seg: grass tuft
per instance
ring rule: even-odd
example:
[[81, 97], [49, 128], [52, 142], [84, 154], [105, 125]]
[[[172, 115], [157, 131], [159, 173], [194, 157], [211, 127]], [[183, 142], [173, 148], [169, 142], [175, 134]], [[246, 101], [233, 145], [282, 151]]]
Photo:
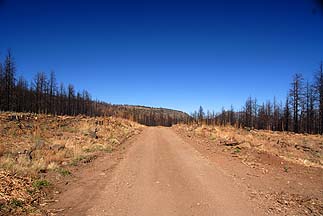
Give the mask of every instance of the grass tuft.
[[57, 171], [57, 172], [63, 176], [67, 176], [71, 175], [71, 172], [68, 170], [63, 168], [59, 168], [55, 170]]
[[42, 189], [42, 188], [50, 186], [50, 182], [44, 179], [40, 179], [42, 180], [37, 180], [32, 183], [34, 184], [32, 184], [34, 188], [38, 189]]
[[241, 152], [241, 148], [237, 147], [234, 149], [234, 153], [240, 153]]
[[23, 202], [22, 201], [17, 199], [13, 199], [13, 201], [12, 199], [10, 203], [11, 205], [11, 206], [15, 208], [20, 207], [20, 208], [23, 207]]

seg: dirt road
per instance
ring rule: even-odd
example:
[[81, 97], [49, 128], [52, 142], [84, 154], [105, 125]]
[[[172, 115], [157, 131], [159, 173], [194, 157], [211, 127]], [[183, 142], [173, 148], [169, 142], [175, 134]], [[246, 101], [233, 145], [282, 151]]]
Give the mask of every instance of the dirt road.
[[70, 208], [62, 212], [66, 215], [159, 215], [255, 215], [263, 215], [257, 205], [249, 200], [247, 195], [221, 167], [209, 161], [190, 145], [185, 142], [169, 128], [151, 127], [146, 129], [139, 135], [125, 154], [123, 159], [118, 163], [110, 174], [102, 173], [102, 169], [114, 166], [109, 162], [102, 160], [98, 162], [97, 176], [88, 181], [84, 180], [76, 189], [60, 194], [65, 198], [58, 203], [56, 207]]

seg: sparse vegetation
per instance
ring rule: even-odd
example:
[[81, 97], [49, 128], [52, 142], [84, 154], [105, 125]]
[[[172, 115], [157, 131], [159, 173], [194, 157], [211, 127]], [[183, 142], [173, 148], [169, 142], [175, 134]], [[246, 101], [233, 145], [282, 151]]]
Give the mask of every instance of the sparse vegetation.
[[[228, 161], [227, 169], [236, 179], [240, 179], [244, 182], [248, 182], [248, 188], [252, 188], [250, 197], [256, 197], [255, 200], [270, 201], [270, 206], [267, 212], [274, 215], [321, 215], [323, 212], [323, 202], [321, 194], [322, 182], [323, 157], [322, 150], [323, 136], [319, 135], [300, 134], [291, 132], [281, 132], [265, 130], [257, 130], [250, 128], [237, 128], [229, 126], [188, 125], [187, 124], [173, 126], [179, 135], [182, 135], [184, 140], [188, 139], [202, 154], [214, 159], [217, 163], [222, 165], [221, 161]], [[275, 187], [272, 181], [277, 181]], [[285, 184], [287, 181], [287, 186], [280, 185]], [[268, 187], [272, 188], [269, 190], [265, 189]], [[246, 169], [242, 173], [241, 169]]]
[[234, 153], [240, 153], [241, 152], [241, 148], [239, 147], [237, 147], [234, 149]]
[[11, 204], [10, 202], [11, 206], [13, 206], [14, 208], [19, 207], [23, 207], [23, 202], [22, 201], [17, 199], [15, 199], [11, 200]]
[[87, 159], [87, 157], [82, 155], [75, 157], [71, 162], [70, 164], [74, 166], [77, 166], [79, 162], [80, 162]]
[[63, 176], [67, 176], [71, 175], [71, 172], [69, 170], [62, 168], [57, 168], [59, 169], [55, 170]]
[[[45, 194], [39, 191], [51, 189], [49, 180], [40, 177], [51, 173], [56, 174], [61, 178], [71, 175], [68, 165], [75, 166], [88, 163], [95, 159], [99, 154], [110, 153], [119, 146], [121, 142], [135, 134], [139, 133], [142, 127], [139, 124], [122, 119], [110, 117], [99, 117], [95, 118], [80, 116], [75, 117], [42, 115], [23, 113], [6, 113], [0, 113], [0, 172], [5, 172], [8, 180], [16, 178], [25, 178], [29, 180], [24, 190], [25, 196], [32, 201], [32, 198], [44, 196]], [[8, 193], [8, 188], [0, 193], [6, 195], [6, 200], [5, 205], [0, 201], [2, 212], [11, 211], [12, 208], [21, 209], [21, 211], [30, 211], [30, 209], [37, 209], [37, 203], [33, 204], [29, 203]], [[0, 189], [7, 187], [13, 187], [9, 190], [17, 190], [16, 185], [7, 183], [4, 185], [0, 185]], [[88, 135], [95, 130], [95, 136]]]
[[289, 169], [289, 167], [285, 166], [284, 167], [284, 172], [286, 172], [287, 173]]
[[232, 153], [239, 153], [244, 149], [254, 149], [272, 154], [277, 155], [285, 160], [300, 164], [307, 166], [323, 167], [323, 155], [322, 149], [323, 137], [320, 135], [299, 134], [288, 132], [281, 132], [265, 130], [261, 130], [249, 129], [251, 130], [240, 129], [230, 126], [188, 125], [187, 124], [173, 126], [182, 133], [186, 133], [188, 137], [199, 137], [206, 138], [217, 145], [232, 149]]
[[29, 212], [37, 212], [37, 206], [42, 197], [46, 196], [45, 195], [40, 186], [47, 184], [44, 182], [39, 182], [35, 183], [32, 178], [27, 176], [23, 176], [9, 172], [0, 170], [0, 195], [1, 193], [0, 202], [0, 215], [25, 215]]
[[[81, 215], [239, 215], [323, 215], [323, 33], [322, 28], [323, 0], [290, 1], [117, 1], [21, 1], [0, 0], [1, 37], [0, 52], [0, 216]], [[84, 88], [90, 89], [94, 95]]]
[[47, 187], [51, 184], [50, 183], [48, 180], [44, 179], [39, 179], [41, 180], [35, 180], [32, 185], [33, 185], [33, 187], [37, 189], [41, 189], [45, 187]]

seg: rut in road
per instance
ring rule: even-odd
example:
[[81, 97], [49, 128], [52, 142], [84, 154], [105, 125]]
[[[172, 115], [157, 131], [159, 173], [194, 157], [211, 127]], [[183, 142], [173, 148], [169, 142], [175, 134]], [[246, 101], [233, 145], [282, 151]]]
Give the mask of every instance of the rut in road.
[[[249, 200], [247, 195], [242, 192], [238, 185], [234, 183], [232, 177], [226, 175], [221, 168], [210, 162], [205, 158], [190, 145], [186, 143], [176, 134], [170, 128], [154, 127], [149, 127], [143, 131], [114, 170], [111, 178], [105, 182], [104, 186], [100, 185], [100, 190], [89, 200], [87, 200], [87, 209], [82, 209], [74, 208], [67, 215], [134, 215], [142, 216], [147, 215], [222, 215], [264, 215]], [[79, 202], [83, 202], [81, 196]]]

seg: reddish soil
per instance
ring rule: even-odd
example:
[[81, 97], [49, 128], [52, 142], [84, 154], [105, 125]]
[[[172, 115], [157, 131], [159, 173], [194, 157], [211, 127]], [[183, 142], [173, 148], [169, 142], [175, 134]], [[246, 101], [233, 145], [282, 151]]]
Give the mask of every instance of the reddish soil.
[[[49, 214], [54, 215], [209, 215], [322, 215], [323, 175], [322, 169], [307, 167], [287, 162], [278, 157], [250, 149], [246, 152], [232, 153], [224, 146], [215, 146], [208, 141], [200, 138], [189, 136], [182, 131], [169, 128], [155, 127], [148, 127], [140, 134], [126, 142], [120, 150], [99, 158], [92, 163], [76, 172], [61, 189], [62, 192], [54, 196], [59, 201], [47, 207]], [[239, 154], [248, 154], [248, 160], [242, 160]]]

